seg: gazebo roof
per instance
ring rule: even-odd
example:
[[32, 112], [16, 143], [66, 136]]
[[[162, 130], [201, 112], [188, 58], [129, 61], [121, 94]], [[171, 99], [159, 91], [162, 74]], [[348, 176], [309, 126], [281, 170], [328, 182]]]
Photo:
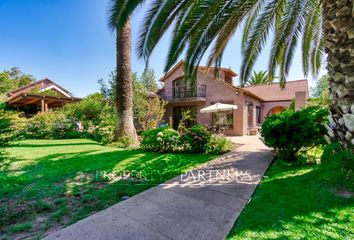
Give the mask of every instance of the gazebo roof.
[[70, 92], [54, 82], [46, 78], [42, 80], [34, 82], [9, 92], [7, 94], [8, 97], [7, 104], [14, 106], [18, 108], [30, 105], [34, 105], [41, 106], [42, 112], [46, 111], [50, 108], [60, 107], [68, 103], [72, 103], [82, 100], [79, 98], [75, 98]]
[[7, 100], [7, 103], [11, 105], [23, 106], [28, 105], [37, 105], [41, 104], [41, 101], [44, 100], [49, 106], [54, 107], [60, 106], [64, 105], [68, 103], [73, 103], [81, 100], [82, 99], [73, 97], [55, 96], [50, 96], [38, 94], [24, 93], [19, 93], [21, 94], [14, 95]]

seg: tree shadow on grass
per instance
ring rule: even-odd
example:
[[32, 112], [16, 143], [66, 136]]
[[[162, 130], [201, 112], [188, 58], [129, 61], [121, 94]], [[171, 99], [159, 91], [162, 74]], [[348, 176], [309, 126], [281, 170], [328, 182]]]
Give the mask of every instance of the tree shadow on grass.
[[303, 167], [283, 167], [284, 163], [278, 162], [268, 171], [270, 178], [264, 180], [255, 193], [251, 202], [243, 211], [229, 235], [228, 239], [247, 239], [249, 238], [262, 239], [335, 239], [349, 237], [354, 237], [354, 198], [345, 198], [335, 195], [335, 190], [338, 186], [334, 183], [336, 179], [331, 179], [330, 174], [323, 174], [324, 169], [319, 166]]
[[[79, 152], [70, 152], [72, 150], [66, 148], [69, 152], [48, 154], [37, 158], [33, 156], [28, 165], [15, 169], [9, 166], [0, 175], [0, 225], [4, 226], [26, 221], [43, 215], [50, 222], [55, 221], [65, 225], [76, 221], [121, 201], [122, 196], [132, 196], [177, 175], [189, 167], [211, 160], [215, 156], [195, 154], [163, 154], [146, 152], [139, 150], [126, 150], [103, 147], [99, 145], [96, 150], [92, 147], [83, 149]], [[108, 173], [125, 171], [143, 171], [149, 174], [153, 174], [153, 178], [142, 182], [129, 179], [127, 180], [96, 178], [98, 172], [104, 172]], [[36, 147], [43, 147], [43, 151], [54, 144], [39, 143]], [[75, 143], [66, 144], [58, 143], [57, 147], [72, 145], [88, 145]], [[48, 226], [32, 227], [32, 231], [42, 230]], [[17, 159], [13, 161], [19, 162], [28, 160]], [[27, 147], [32, 144], [24, 143]]]
[[101, 144], [92, 140], [88, 139], [64, 139], [60, 140], [56, 139], [49, 139], [47, 140], [27, 140], [19, 141], [14, 144], [14, 147], [19, 148], [40, 148], [49, 147], [74, 146], [90, 146], [88, 145], [95, 146], [102, 146]]
[[14, 146], [18, 148], [36, 148], [51, 147], [68, 146], [81, 146], [92, 145], [96, 145], [100, 146], [100, 144], [93, 142], [86, 142], [84, 143], [67, 143], [63, 144], [59, 143], [49, 144], [31, 144], [23, 143], [15, 145]]

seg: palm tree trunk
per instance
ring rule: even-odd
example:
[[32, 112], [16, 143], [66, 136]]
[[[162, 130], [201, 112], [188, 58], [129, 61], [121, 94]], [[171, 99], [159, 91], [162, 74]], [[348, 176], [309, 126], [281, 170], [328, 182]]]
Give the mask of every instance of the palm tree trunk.
[[117, 71], [116, 82], [116, 111], [117, 116], [115, 134], [115, 141], [118, 141], [123, 138], [129, 138], [133, 146], [138, 144], [138, 139], [136, 131], [134, 126], [133, 119], [133, 87], [132, 83], [131, 62], [131, 24], [130, 19], [126, 24], [123, 29], [117, 32], [116, 46], [117, 56], [116, 67]]
[[327, 69], [329, 74], [330, 102], [329, 106], [331, 115], [329, 118], [331, 127], [329, 130], [329, 135], [332, 140], [339, 140], [342, 146], [354, 152], [354, 65], [354, 0], [323, 0], [322, 3], [325, 45], [327, 56]]

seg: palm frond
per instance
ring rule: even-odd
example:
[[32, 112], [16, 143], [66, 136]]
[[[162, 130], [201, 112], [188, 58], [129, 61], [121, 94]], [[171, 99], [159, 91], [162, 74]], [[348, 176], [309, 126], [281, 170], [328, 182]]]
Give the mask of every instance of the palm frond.
[[147, 60], [151, 54], [153, 50], [163, 35], [168, 29], [179, 14], [184, 14], [182, 13], [187, 9], [185, 8], [191, 0], [155, 0], [151, 5], [151, 7], [148, 11], [143, 22], [144, 24], [140, 32], [141, 32], [138, 43], [138, 56]]
[[[279, 69], [280, 83], [285, 84], [296, 48], [300, 39], [302, 40], [303, 62], [303, 71], [306, 76], [311, 68], [313, 76], [319, 71], [323, 56], [322, 16], [320, 0], [279, 0], [275, 1], [265, 0], [154, 0], [144, 20], [144, 26], [140, 36], [138, 53], [140, 57], [147, 59], [166, 30], [173, 25], [173, 33], [166, 60], [165, 71], [167, 71], [176, 63], [183, 52], [186, 52], [184, 69], [187, 80], [195, 78], [199, 64], [206, 53], [212, 46], [208, 59], [207, 66], [214, 64], [216, 75], [220, 65], [224, 51], [239, 25], [244, 22], [242, 45], [242, 53], [241, 80], [243, 84], [250, 76], [255, 63], [271, 34], [273, 35], [269, 57], [267, 79], [274, 79], [275, 73]], [[128, 3], [125, 1], [121, 1], [122, 6]]]
[[219, 33], [216, 39], [215, 45], [214, 46], [209, 57], [208, 64], [208, 66], [210, 66], [214, 60], [219, 58], [219, 56], [224, 50], [234, 34], [241, 22], [250, 12], [250, 11], [254, 11], [255, 7], [257, 4], [261, 4], [263, 0], [259, 1], [246, 1], [240, 2], [240, 6], [233, 6], [238, 8], [240, 10], [238, 11], [233, 11], [230, 17], [228, 17], [228, 21], [219, 29]]
[[136, 8], [144, 2], [144, 0], [110, 0], [109, 6], [108, 9], [108, 24], [109, 28], [113, 31], [116, 30], [118, 31], [122, 29], [125, 25]]
[[242, 54], [242, 62], [240, 75], [241, 81], [245, 82], [247, 80], [256, 60], [262, 49], [267, 39], [269, 32], [274, 26], [275, 18], [277, 16], [284, 6], [286, 1], [284, 0], [274, 1], [270, 4], [265, 7], [262, 12], [257, 18], [252, 27], [251, 32], [251, 36], [249, 37]]

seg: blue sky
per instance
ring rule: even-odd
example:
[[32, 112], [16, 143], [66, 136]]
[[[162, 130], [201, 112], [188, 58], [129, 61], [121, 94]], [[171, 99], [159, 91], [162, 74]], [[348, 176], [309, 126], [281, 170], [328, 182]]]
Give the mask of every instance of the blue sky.
[[[48, 77], [69, 90], [79, 97], [98, 91], [97, 79], [106, 78], [115, 65], [115, 37], [107, 26], [107, 5], [109, 0], [62, 0], [58, 1], [48, 0], [0, 0], [0, 71], [17, 66], [24, 72], [34, 75], [38, 79]], [[239, 30], [225, 51], [222, 65], [233, 69], [238, 73], [241, 62], [240, 43], [241, 34]], [[170, 36], [166, 34], [154, 52], [150, 62], [150, 67], [154, 69], [158, 78], [162, 76], [164, 63]], [[133, 71], [140, 73], [144, 70], [145, 63], [136, 59], [135, 48], [145, 7], [142, 7], [133, 17], [133, 52], [132, 67]], [[301, 66], [301, 52], [297, 49], [289, 77], [293, 80], [304, 78]], [[267, 70], [267, 55], [270, 50], [267, 45], [256, 64], [256, 70]], [[313, 80], [309, 77], [311, 85]]]

